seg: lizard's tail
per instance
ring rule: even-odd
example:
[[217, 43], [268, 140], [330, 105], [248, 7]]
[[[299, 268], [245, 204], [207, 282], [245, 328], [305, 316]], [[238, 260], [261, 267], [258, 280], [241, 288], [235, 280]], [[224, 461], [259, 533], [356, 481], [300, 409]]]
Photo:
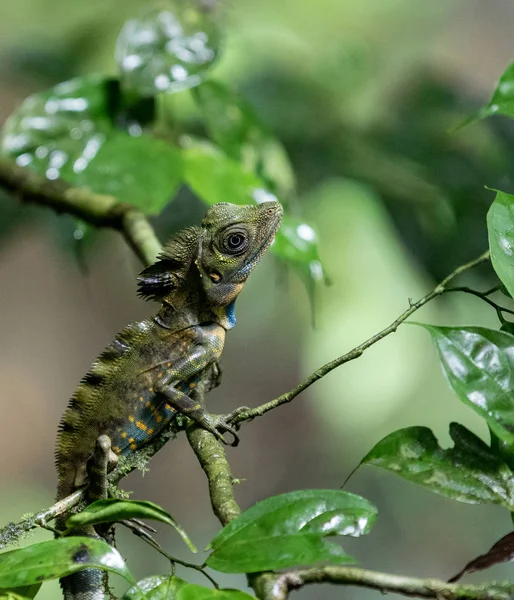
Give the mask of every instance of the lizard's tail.
[[[60, 579], [60, 584], [63, 594], [65, 600], [104, 600], [107, 587], [107, 574], [101, 570], [92, 568], [88, 568], [67, 576]], [[90, 537], [96, 539], [102, 539], [92, 526], [71, 530], [68, 535]], [[88, 561], [88, 554], [85, 548], [83, 550], [78, 550], [73, 559], [78, 563]], [[65, 529], [65, 518], [61, 518], [56, 521], [57, 529]]]
[[64, 600], [105, 600], [105, 595], [104, 591], [105, 585], [105, 579], [104, 572], [98, 569], [86, 569], [60, 579], [60, 584], [63, 592]]
[[[107, 584], [107, 573], [99, 569], [89, 568], [59, 579], [63, 595], [65, 600], [104, 600], [106, 596]], [[68, 465], [65, 457], [59, 457], [62, 459], [57, 463], [60, 467], [57, 500], [61, 500], [70, 494], [76, 489], [73, 465]], [[93, 526], [87, 526], [74, 529], [66, 533], [66, 536], [82, 536], [97, 539], [103, 539], [98, 534]], [[88, 562], [87, 548], [82, 550], [79, 549], [74, 557], [75, 563]], [[56, 520], [56, 528], [61, 531], [66, 530], [66, 521], [69, 515], [64, 514]]]

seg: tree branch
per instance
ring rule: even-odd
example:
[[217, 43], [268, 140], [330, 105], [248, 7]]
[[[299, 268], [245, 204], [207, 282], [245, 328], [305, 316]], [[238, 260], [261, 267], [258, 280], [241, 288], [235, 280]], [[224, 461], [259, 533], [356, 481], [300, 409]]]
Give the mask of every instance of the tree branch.
[[374, 589], [382, 593], [391, 592], [402, 594], [409, 597], [434, 598], [438, 600], [511, 600], [514, 596], [514, 584], [510, 583], [501, 584], [495, 583], [477, 586], [473, 585], [450, 584], [438, 579], [423, 579], [394, 575], [351, 567], [333, 566], [308, 569], [288, 572], [276, 576], [273, 586], [267, 587], [263, 600], [286, 600], [291, 591], [312, 583], [322, 583], [343, 584]]
[[49, 180], [31, 169], [19, 167], [9, 159], [0, 156], [0, 187], [10, 191], [23, 202], [38, 204], [52, 208], [58, 213], [68, 213], [98, 227], [109, 227], [121, 232], [130, 246], [145, 265], [152, 264], [160, 251], [161, 245], [146, 217], [139, 209], [132, 205], [119, 202], [116, 197], [94, 193], [85, 188], [76, 188], [61, 180]]
[[[226, 526], [229, 522], [241, 514], [241, 510], [235, 499], [233, 488], [235, 481], [230, 468], [223, 445], [210, 432], [193, 425], [186, 430], [189, 442], [203, 469], [208, 481], [211, 504], [214, 513], [222, 525]], [[260, 595], [266, 589], [271, 589], [276, 578], [275, 574], [268, 572], [252, 573], [247, 575], [248, 585], [253, 588], [259, 598], [264, 597]]]
[[21, 538], [29, 532], [42, 524], [47, 522], [66, 512], [78, 504], [83, 498], [83, 490], [77, 490], [72, 494], [57, 502], [49, 508], [27, 516], [17, 523], [12, 522], [0, 529], [0, 549], [10, 544], [16, 543]]
[[274, 399], [253, 409], [239, 413], [231, 422], [236, 423], [250, 420], [263, 415], [269, 411], [289, 402], [317, 381], [338, 367], [359, 357], [369, 348], [393, 332], [416, 311], [435, 298], [448, 291], [447, 285], [461, 273], [489, 259], [489, 250], [475, 259], [458, 267], [430, 292], [415, 303], [410, 303], [409, 308], [405, 311], [387, 327], [347, 353], [327, 363], [315, 371], [305, 380], [293, 389]]

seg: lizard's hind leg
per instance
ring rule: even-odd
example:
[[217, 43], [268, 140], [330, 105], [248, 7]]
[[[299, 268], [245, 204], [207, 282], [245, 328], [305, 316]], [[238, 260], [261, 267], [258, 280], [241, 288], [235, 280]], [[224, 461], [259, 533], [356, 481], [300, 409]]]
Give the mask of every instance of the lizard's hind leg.
[[115, 465], [118, 459], [111, 448], [111, 440], [109, 436], [105, 435], [101, 435], [97, 439], [93, 455], [87, 466], [88, 478], [88, 488], [87, 493], [89, 503], [101, 499], [106, 499], [108, 495], [108, 489], [107, 474]]
[[[87, 496], [88, 504], [97, 500], [107, 499], [108, 495], [108, 485], [107, 474], [116, 464], [118, 459], [111, 448], [111, 440], [109, 436], [105, 435], [101, 435], [97, 439], [93, 455], [87, 466], [89, 484], [87, 491]], [[115, 544], [114, 535], [114, 529], [111, 523], [102, 523], [95, 526], [95, 531], [111, 545]]]

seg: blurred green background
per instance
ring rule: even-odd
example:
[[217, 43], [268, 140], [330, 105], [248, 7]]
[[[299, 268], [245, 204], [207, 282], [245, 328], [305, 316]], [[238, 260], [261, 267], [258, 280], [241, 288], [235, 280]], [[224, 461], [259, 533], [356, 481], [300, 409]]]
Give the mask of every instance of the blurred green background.
[[[212, 411], [223, 412], [242, 404], [254, 406], [287, 391], [316, 368], [377, 332], [457, 265], [475, 257], [486, 248], [485, 214], [494, 196], [484, 185], [513, 193], [514, 129], [506, 119], [488, 120], [451, 135], [447, 132], [489, 100], [495, 82], [513, 57], [514, 6], [507, 0], [417, 0], [281, 0], [241, 0], [224, 4], [225, 49], [213, 75], [240, 90], [287, 148], [297, 176], [298, 210], [318, 230], [320, 251], [334, 285], [318, 289], [315, 328], [311, 327], [309, 302], [303, 284], [269, 256], [251, 277], [238, 303], [238, 325], [228, 338], [224, 358], [224, 383], [207, 398]], [[92, 244], [73, 244], [74, 221], [47, 210], [23, 206], [5, 195], [0, 196], [0, 373], [2, 408], [0, 524], [52, 503], [54, 494], [53, 446], [58, 421], [75, 386], [97, 354], [127, 322], [147, 316], [154, 307], [137, 300], [135, 279], [140, 266], [116, 233], [101, 231]], [[484, 424], [448, 390], [426, 331], [406, 325], [360, 358], [326, 377], [289, 405], [243, 427], [241, 446], [227, 451], [236, 477], [245, 479], [235, 490], [242, 508], [276, 493], [310, 487], [337, 488], [370, 447], [392, 430], [411, 425], [428, 425], [446, 445], [449, 422], [455, 419], [486, 438]], [[366, 567], [409, 575], [447, 578], [509, 530], [509, 516], [499, 507], [471, 506], [444, 499], [372, 468], [363, 468], [346, 487], [378, 504], [379, 520], [368, 539], [344, 540], [344, 547]], [[87, 72], [115, 73], [114, 42], [125, 19], [136, 14], [144, 1], [19, 0], [0, 3], [0, 124], [31, 93]], [[123, 487], [168, 509], [201, 548], [219, 528], [210, 510], [205, 479], [182, 435], [153, 459], [149, 474], [128, 477]], [[477, 299], [451, 296], [427, 306], [415, 319], [440, 324], [479, 324], [497, 327], [494, 312]], [[167, 563], [138, 541], [121, 532], [120, 547], [137, 577], [167, 571]], [[161, 236], [199, 219], [205, 208], [189, 194], [183, 192], [156, 223]], [[297, 598], [376, 598], [378, 592], [323, 586], [298, 592]], [[512, 566], [505, 565], [469, 579], [512, 578]], [[186, 557], [179, 541], [165, 530], [161, 539], [170, 553]], [[467, 284], [487, 287], [492, 274], [484, 269], [466, 280]], [[38, 598], [56, 598], [58, 584], [45, 584]], [[236, 587], [245, 585], [243, 577], [219, 576], [221, 583]], [[204, 584], [193, 572], [178, 572], [187, 579]], [[41, 532], [30, 540], [49, 537]]]

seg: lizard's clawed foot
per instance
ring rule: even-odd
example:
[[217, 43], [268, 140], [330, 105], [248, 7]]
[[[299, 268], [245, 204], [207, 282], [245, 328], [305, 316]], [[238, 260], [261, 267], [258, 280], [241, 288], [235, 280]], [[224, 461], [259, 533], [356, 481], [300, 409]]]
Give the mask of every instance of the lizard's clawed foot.
[[[214, 435], [218, 440], [227, 445], [235, 447], [239, 444], [239, 437], [237, 433], [237, 426], [232, 426], [229, 421], [234, 418], [240, 412], [247, 409], [245, 408], [241, 408], [226, 415], [206, 415], [201, 419], [198, 422], [202, 427]], [[224, 433], [230, 433], [233, 437], [232, 443], [227, 442], [224, 437]]]
[[[230, 423], [242, 413], [243, 413], [250, 410], [250, 408], [246, 406], [241, 406], [225, 416], [226, 422]], [[238, 423], [234, 425], [238, 430], [240, 426], [240, 424], [239, 423]]]

